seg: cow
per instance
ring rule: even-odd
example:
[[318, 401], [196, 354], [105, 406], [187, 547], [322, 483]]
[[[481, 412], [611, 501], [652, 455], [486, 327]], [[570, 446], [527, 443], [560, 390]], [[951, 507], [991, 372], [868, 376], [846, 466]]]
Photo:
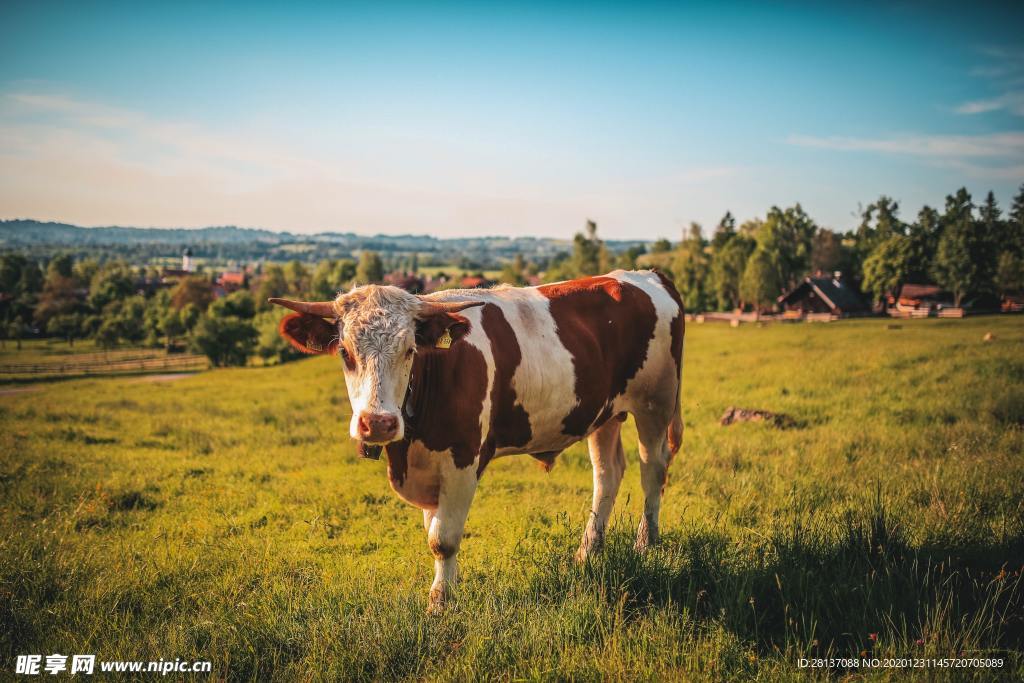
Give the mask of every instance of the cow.
[[684, 329], [683, 305], [673, 283], [658, 271], [616, 271], [606, 274], [533, 287], [443, 291], [417, 296], [393, 286], [365, 285], [340, 294], [331, 302], [304, 302], [273, 298], [268, 301], [295, 311], [281, 320], [279, 333], [302, 353], [339, 355], [352, 411], [349, 431], [364, 457], [378, 457], [382, 448], [386, 452], [390, 484], [399, 497], [422, 510], [428, 546], [435, 559], [435, 576], [429, 592], [428, 611], [440, 611], [457, 577], [456, 561], [468, 513], [481, 476], [493, 457], [529, 453], [549, 471], [561, 450], [586, 438], [593, 469], [593, 495], [590, 515], [575, 559], [581, 562], [600, 548], [626, 464], [619, 430], [628, 413], [634, 416], [638, 433], [641, 479], [645, 500], [635, 546], [640, 551], [657, 542], [660, 505], [669, 465], [681, 442], [680, 395]]

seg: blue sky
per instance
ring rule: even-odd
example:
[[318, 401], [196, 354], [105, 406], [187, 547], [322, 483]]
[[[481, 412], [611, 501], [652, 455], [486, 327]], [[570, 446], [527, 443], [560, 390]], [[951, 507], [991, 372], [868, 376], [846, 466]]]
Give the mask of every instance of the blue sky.
[[885, 192], [900, 200], [908, 217], [965, 184], [978, 197], [991, 188], [1005, 207], [1024, 177], [1024, 8], [995, 4], [811, 4], [663, 3], [337, 4], [50, 3], [6, 1], [0, 8], [0, 217], [29, 217], [91, 225], [194, 226], [232, 224], [298, 231], [349, 230], [364, 232], [570, 236], [590, 216], [605, 237], [677, 237], [692, 219], [710, 228], [727, 208], [742, 220], [764, 214], [769, 205], [799, 203], [824, 226], [851, 229], [858, 208]]

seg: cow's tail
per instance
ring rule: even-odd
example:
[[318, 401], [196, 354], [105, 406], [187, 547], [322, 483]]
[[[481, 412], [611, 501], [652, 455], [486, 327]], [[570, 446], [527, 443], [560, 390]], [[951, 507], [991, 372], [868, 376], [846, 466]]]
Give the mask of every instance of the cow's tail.
[[679, 397], [677, 392], [675, 411], [669, 424], [667, 438], [670, 455], [670, 457], [674, 456], [679, 450], [681, 446], [684, 428], [681, 416], [681, 408], [679, 404]]

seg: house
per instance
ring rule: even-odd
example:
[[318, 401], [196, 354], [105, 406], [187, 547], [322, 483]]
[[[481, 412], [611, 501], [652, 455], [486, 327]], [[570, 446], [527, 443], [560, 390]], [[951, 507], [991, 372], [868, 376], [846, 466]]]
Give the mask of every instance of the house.
[[1008, 293], [1003, 295], [1000, 304], [1000, 308], [1002, 312], [1011, 313], [1020, 313], [1024, 312], [1024, 293]]
[[953, 308], [953, 295], [934, 284], [908, 284], [902, 286], [897, 296], [889, 296], [889, 305], [901, 313], [910, 313], [916, 311], [920, 315], [926, 315], [934, 309]]
[[460, 288], [467, 289], [488, 288], [494, 286], [496, 282], [480, 275], [472, 276], [466, 275], [468, 276], [463, 276], [460, 282]]
[[246, 272], [224, 271], [217, 279], [216, 284], [227, 293], [231, 293], [240, 289], [246, 288]]
[[393, 285], [414, 294], [419, 294], [427, 292], [424, 279], [414, 273], [402, 271], [396, 271], [389, 274], [385, 275], [384, 280], [385, 284]]
[[833, 316], [867, 315], [871, 310], [857, 289], [837, 272], [832, 277], [824, 276], [808, 276], [791, 291], [780, 296], [777, 301], [784, 311], [784, 318], [801, 318], [809, 315], [822, 314]]
[[925, 318], [933, 315], [950, 318], [962, 318], [966, 312], [964, 308], [954, 306], [954, 298], [952, 294], [933, 284], [917, 284], [907, 283], [900, 288], [898, 295], [892, 295], [888, 297], [889, 308], [888, 312], [890, 316], [909, 318]]

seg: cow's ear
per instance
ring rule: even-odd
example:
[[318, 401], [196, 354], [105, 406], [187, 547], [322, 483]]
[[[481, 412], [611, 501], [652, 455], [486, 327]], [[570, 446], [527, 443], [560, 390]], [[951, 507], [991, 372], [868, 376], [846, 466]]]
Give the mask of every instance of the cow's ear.
[[465, 335], [469, 330], [469, 321], [464, 317], [456, 313], [438, 312], [416, 319], [416, 345], [434, 347], [439, 346], [438, 342], [447, 331], [452, 343]]
[[337, 326], [330, 323], [316, 315], [301, 313], [294, 313], [283, 318], [279, 326], [279, 332], [292, 346], [303, 353], [312, 354], [335, 354], [339, 343], [339, 335]]

